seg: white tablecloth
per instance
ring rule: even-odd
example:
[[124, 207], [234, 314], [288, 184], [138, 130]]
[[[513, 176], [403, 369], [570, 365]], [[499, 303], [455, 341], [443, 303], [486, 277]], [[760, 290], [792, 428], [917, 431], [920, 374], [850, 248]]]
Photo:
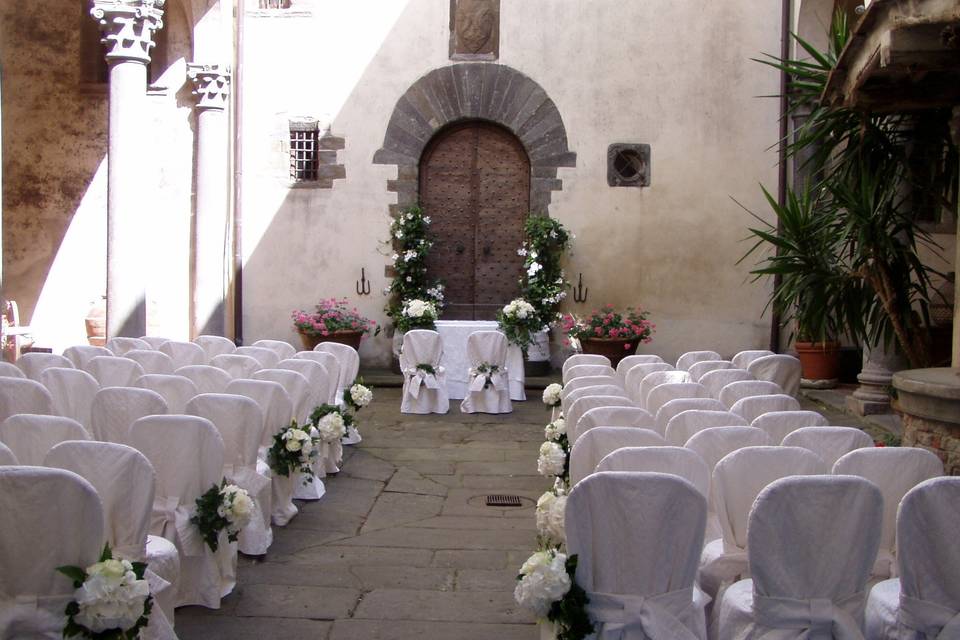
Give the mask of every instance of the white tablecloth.
[[[442, 320], [436, 322], [436, 331], [440, 334], [443, 344], [443, 355], [441, 364], [445, 369], [449, 398], [454, 399], [463, 399], [466, 395], [470, 366], [466, 353], [467, 336], [476, 331], [486, 331], [497, 330], [497, 321], [460, 321]], [[506, 365], [508, 372], [510, 395], [511, 400], [522, 401], [526, 399], [524, 389], [525, 377], [522, 351], [518, 346], [511, 344], [508, 348]]]

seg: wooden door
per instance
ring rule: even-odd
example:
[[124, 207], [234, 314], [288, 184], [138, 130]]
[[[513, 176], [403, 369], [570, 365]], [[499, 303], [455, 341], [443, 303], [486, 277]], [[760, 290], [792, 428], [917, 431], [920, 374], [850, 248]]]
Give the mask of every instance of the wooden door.
[[525, 151], [516, 137], [503, 128], [488, 123], [474, 122], [445, 129], [433, 139], [424, 152], [420, 165], [420, 200], [426, 214], [432, 218], [430, 236], [434, 243], [428, 261], [430, 278], [439, 278], [446, 286], [445, 319], [494, 319], [498, 309], [519, 295], [523, 258], [516, 253], [523, 241], [523, 225], [529, 210], [530, 167]]

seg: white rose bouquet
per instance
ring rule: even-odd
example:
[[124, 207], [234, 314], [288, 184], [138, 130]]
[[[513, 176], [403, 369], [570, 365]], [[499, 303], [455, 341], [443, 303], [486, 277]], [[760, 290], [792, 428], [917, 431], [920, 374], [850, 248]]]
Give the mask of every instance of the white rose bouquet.
[[567, 453], [559, 443], [548, 441], [542, 444], [539, 451], [538, 465], [538, 474], [545, 476], [554, 476], [566, 478], [568, 471], [568, 457]]
[[318, 440], [293, 420], [290, 425], [275, 435], [273, 439], [273, 443], [267, 454], [267, 462], [273, 472], [281, 476], [288, 476], [293, 472], [300, 472], [308, 483], [313, 481], [313, 474], [311, 466], [313, 462], [319, 455]]
[[559, 442], [562, 439], [561, 445], [566, 449], [566, 425], [564, 417], [560, 417], [548, 424], [544, 430], [545, 438], [549, 441]]
[[254, 504], [247, 491], [233, 484], [229, 484], [221, 489], [222, 501], [217, 513], [228, 521], [227, 528], [228, 535], [238, 535], [249, 523], [253, 514]]
[[545, 618], [555, 624], [558, 638], [566, 640], [581, 640], [595, 631], [586, 611], [586, 606], [589, 601], [584, 591], [575, 581], [577, 555], [568, 556], [553, 549], [536, 552], [521, 565], [514, 594], [516, 602], [541, 619]]
[[110, 547], [106, 545], [99, 561], [85, 569], [75, 566], [60, 566], [57, 570], [71, 579], [75, 588], [74, 599], [66, 607], [67, 622], [63, 631], [63, 637], [104, 638], [123, 640], [133, 640], [139, 637], [140, 631], [148, 625], [153, 600], [148, 583], [144, 576], [147, 564], [120, 559], [114, 559]]
[[542, 397], [543, 403], [552, 409], [561, 405], [562, 386], [557, 383], [552, 383], [544, 389]]
[[536, 524], [542, 545], [550, 547], [558, 547], [565, 542], [565, 510], [567, 498], [562, 488], [548, 491], [541, 495], [537, 502], [536, 509]]
[[514, 299], [502, 308], [497, 317], [500, 331], [504, 333], [510, 343], [515, 344], [525, 351], [528, 346], [533, 342], [533, 335], [543, 329], [543, 324], [540, 320], [533, 305], [523, 299]]
[[344, 402], [355, 411], [358, 411], [372, 402], [373, 398], [373, 394], [372, 389], [364, 385], [362, 378], [358, 378], [344, 393]]
[[411, 299], [403, 301], [399, 316], [394, 320], [398, 330], [403, 331], [419, 328], [432, 328], [438, 317], [438, 312], [436, 304], [434, 302], [422, 299]]
[[243, 489], [234, 485], [227, 485], [225, 478], [219, 486], [214, 485], [196, 500], [196, 510], [190, 520], [199, 530], [204, 540], [212, 551], [216, 552], [218, 548], [220, 532], [226, 529], [228, 541], [232, 542], [236, 541], [240, 532], [249, 521], [254, 506], [247, 492]]
[[343, 415], [337, 412], [332, 412], [325, 415], [319, 419], [316, 426], [321, 438], [324, 442], [332, 442], [340, 440], [346, 434], [346, 426]]

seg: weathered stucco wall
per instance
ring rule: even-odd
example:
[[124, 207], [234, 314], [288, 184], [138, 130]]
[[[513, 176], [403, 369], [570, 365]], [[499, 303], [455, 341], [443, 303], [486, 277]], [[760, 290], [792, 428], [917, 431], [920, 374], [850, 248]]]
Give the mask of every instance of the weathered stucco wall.
[[[559, 170], [564, 189], [554, 193], [549, 212], [578, 235], [567, 272], [582, 273], [590, 291], [587, 305], [566, 305], [578, 313], [602, 304], [641, 305], [650, 310], [659, 332], [648, 349], [670, 359], [690, 348], [714, 348], [729, 356], [738, 349], [765, 346], [770, 318], [761, 316], [767, 285], [749, 283], [748, 266], [735, 264], [748, 246], [743, 240], [750, 218], [731, 198], [766, 216], [758, 182], [776, 185], [775, 154], [767, 149], [777, 137], [777, 101], [756, 97], [777, 92], [777, 73], [748, 60], [779, 49], [779, 7], [746, 2], [692, 3], [505, 1], [501, 3], [500, 64], [508, 65], [539, 83], [559, 107], [578, 166]], [[289, 310], [309, 307], [320, 297], [348, 296], [364, 311], [382, 321], [383, 295], [389, 205], [397, 197], [385, 190], [397, 169], [372, 163], [397, 100], [418, 78], [435, 68], [448, 65], [449, 3], [417, 0], [406, 3], [327, 2], [321, 14], [248, 13], [245, 26], [244, 77], [244, 341], [267, 337], [297, 340], [289, 322]], [[291, 188], [287, 180], [286, 127], [291, 116], [314, 116], [347, 142], [336, 161], [346, 166], [346, 179], [334, 181], [332, 189]], [[653, 186], [643, 189], [607, 187], [606, 148], [612, 142], [640, 142], [652, 145]], [[364, 342], [365, 360], [386, 362], [389, 345], [383, 338]], [[362, 266], [374, 280], [374, 294], [359, 299], [353, 290]]]

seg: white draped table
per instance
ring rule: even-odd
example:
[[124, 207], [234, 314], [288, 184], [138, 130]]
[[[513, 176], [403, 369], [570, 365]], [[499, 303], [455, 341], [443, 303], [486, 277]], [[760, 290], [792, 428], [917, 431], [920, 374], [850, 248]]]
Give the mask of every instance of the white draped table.
[[[461, 399], [466, 396], [470, 365], [467, 356], [466, 346], [469, 335], [476, 331], [497, 331], [498, 326], [496, 321], [464, 321], [442, 320], [436, 322], [436, 330], [441, 337], [443, 345], [443, 356], [440, 364], [445, 368], [448, 394], [451, 399]], [[518, 346], [511, 344], [508, 348], [506, 365], [508, 374], [510, 395], [511, 400], [522, 401], [526, 399], [524, 388], [525, 380], [522, 350]]]

